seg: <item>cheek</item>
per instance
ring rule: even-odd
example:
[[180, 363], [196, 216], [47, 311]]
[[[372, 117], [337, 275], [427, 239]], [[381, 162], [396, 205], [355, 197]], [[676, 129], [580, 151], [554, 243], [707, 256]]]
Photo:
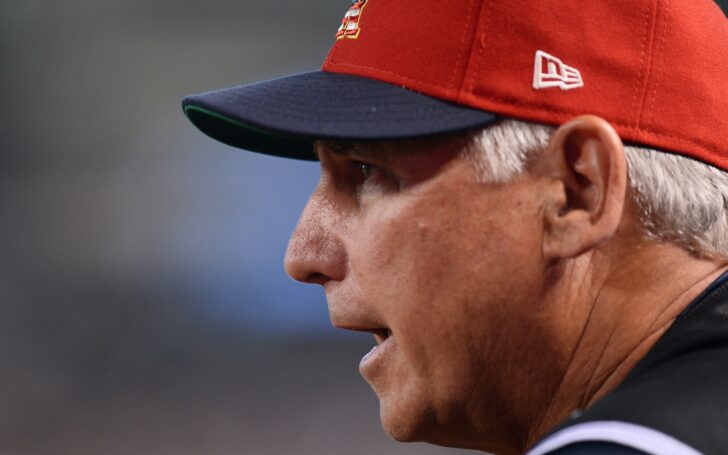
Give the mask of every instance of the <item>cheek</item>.
[[[380, 302], [388, 311], [409, 310], [410, 305], [415, 305], [422, 311], [435, 294], [442, 291], [442, 285], [453, 270], [453, 256], [457, 256], [455, 249], [461, 246], [453, 242], [452, 237], [457, 237], [458, 226], [449, 222], [449, 217], [439, 216], [422, 206], [427, 205], [424, 200], [417, 204], [401, 204], [383, 205], [368, 213], [359, 224], [359, 229], [349, 249], [352, 276], [367, 294], [375, 293], [386, 300]], [[386, 304], [396, 298], [397, 305]]]
[[487, 305], [520, 299], [528, 280], [540, 277], [540, 239], [536, 218], [510, 199], [511, 210], [500, 210], [501, 202], [497, 194], [486, 199], [477, 197], [443, 198], [433, 197], [409, 200], [396, 204], [382, 204], [359, 221], [357, 231], [348, 249], [352, 276], [365, 295], [377, 296], [374, 302], [388, 319], [409, 319], [446, 335], [454, 329], [453, 325], [493, 315]]
[[385, 205], [368, 213], [358, 224], [357, 235], [349, 248], [351, 272], [362, 293], [372, 298], [371, 303], [402, 342], [400, 346], [402, 353], [421, 374], [429, 374], [436, 364], [445, 361], [459, 368], [470, 368], [477, 353], [482, 359], [484, 350], [498, 344], [496, 329], [505, 329], [515, 321], [507, 313], [514, 300], [523, 300], [524, 280], [531, 272], [524, 268], [531, 262], [536, 238], [517, 209], [495, 216], [476, 216], [480, 214], [497, 213], [498, 197], [483, 200], [464, 198], [468, 204], [459, 205], [450, 198], [409, 200], [407, 204]]
[[[472, 421], [475, 415], [488, 417], [484, 426], [492, 425], [507, 416], [516, 420], [538, 401], [541, 389], [528, 393], [544, 376], [551, 377], [549, 361], [554, 358], [541, 332], [542, 322], [538, 318], [543, 266], [540, 253], [540, 236], [537, 216], [512, 197], [507, 201], [492, 195], [488, 198], [471, 197], [462, 205], [445, 198], [430, 198], [397, 205], [383, 206], [360, 220], [348, 249], [352, 276], [362, 295], [369, 296], [371, 307], [394, 332], [398, 343], [398, 360], [376, 389], [383, 401], [383, 419], [393, 428], [400, 424], [414, 421], [403, 416], [436, 414], [438, 422]], [[538, 366], [526, 372], [521, 365]], [[476, 409], [472, 403], [484, 406]], [[519, 389], [519, 397], [512, 396]]]

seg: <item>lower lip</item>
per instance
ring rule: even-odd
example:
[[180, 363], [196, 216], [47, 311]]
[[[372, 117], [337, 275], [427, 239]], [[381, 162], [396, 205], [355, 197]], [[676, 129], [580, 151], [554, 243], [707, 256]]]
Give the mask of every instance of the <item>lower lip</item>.
[[361, 360], [359, 366], [359, 370], [362, 376], [367, 379], [373, 376], [379, 368], [380, 368], [386, 363], [386, 359], [391, 356], [391, 352], [396, 346], [395, 340], [393, 336], [390, 336], [380, 344], [373, 347]]

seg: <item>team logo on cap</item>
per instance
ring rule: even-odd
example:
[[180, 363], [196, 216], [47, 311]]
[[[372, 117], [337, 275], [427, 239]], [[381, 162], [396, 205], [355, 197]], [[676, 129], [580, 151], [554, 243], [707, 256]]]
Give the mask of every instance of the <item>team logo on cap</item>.
[[365, 5], [366, 7], [367, 0], [355, 0], [345, 15], [339, 28], [336, 34], [337, 39], [349, 38], [350, 39], [357, 39], [361, 30], [360, 29], [359, 24]]
[[563, 90], [569, 90], [584, 87], [584, 83], [580, 71], [573, 67], [566, 65], [559, 59], [540, 50], [536, 52], [533, 88], [538, 90], [548, 88], [557, 87]]

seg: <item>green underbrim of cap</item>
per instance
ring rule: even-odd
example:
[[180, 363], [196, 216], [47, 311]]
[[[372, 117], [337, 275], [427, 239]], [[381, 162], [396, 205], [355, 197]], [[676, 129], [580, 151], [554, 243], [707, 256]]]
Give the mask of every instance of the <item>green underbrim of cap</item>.
[[254, 126], [201, 107], [193, 105], [185, 105], [184, 110], [185, 114], [192, 123], [205, 134], [216, 140], [234, 147], [256, 152], [296, 159], [313, 161], [318, 160], [313, 152], [313, 140], [283, 135]]

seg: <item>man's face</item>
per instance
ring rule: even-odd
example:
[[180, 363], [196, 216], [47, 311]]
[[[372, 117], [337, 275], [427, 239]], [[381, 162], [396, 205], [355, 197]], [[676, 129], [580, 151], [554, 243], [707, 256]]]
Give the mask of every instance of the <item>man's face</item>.
[[385, 430], [398, 440], [425, 440], [439, 444], [478, 445], [475, 441], [485, 434], [492, 435], [491, 449], [525, 438], [514, 429], [543, 413], [544, 399], [558, 383], [565, 355], [545, 340], [553, 339], [555, 314], [541, 304], [544, 265], [541, 255], [542, 222], [539, 216], [540, 200], [537, 181], [527, 175], [503, 186], [479, 182], [462, 135], [382, 144], [318, 144], [322, 175], [290, 241], [286, 262], [287, 272], [295, 279], [324, 286], [332, 323], [339, 328], [373, 332], [378, 346], [360, 362], [360, 371], [379, 397], [381, 419]]

